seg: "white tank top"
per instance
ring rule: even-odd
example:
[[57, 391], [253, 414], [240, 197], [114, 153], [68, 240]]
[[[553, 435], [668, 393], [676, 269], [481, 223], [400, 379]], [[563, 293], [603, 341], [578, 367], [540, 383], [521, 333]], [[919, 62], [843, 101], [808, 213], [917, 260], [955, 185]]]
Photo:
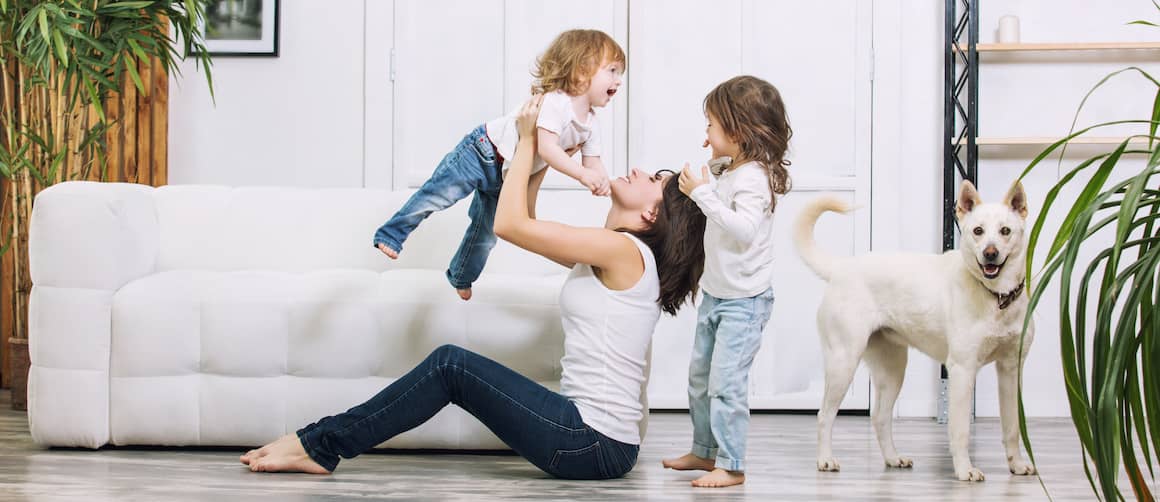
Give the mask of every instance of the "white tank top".
[[648, 246], [631, 234], [623, 233], [637, 245], [644, 262], [644, 272], [639, 281], [629, 289], [620, 291], [610, 290], [599, 281], [590, 265], [576, 264], [562, 288], [559, 301], [565, 338], [565, 347], [562, 367], [561, 394], [573, 401], [585, 423], [606, 436], [626, 444], [640, 444], [643, 424], [647, 411], [644, 404], [649, 345], [661, 311], [658, 304], [659, 282], [654, 256]]

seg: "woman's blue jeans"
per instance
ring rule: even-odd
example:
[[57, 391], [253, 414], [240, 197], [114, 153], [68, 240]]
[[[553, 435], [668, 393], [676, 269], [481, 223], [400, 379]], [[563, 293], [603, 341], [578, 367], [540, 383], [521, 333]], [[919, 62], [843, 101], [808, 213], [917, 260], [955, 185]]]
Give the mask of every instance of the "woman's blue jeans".
[[423, 424], [449, 403], [456, 404], [476, 417], [517, 453], [548, 474], [565, 479], [607, 479], [621, 477], [634, 467], [640, 446], [617, 442], [584, 424], [576, 407], [569, 399], [542, 386], [495, 361], [453, 345], [444, 345], [435, 350], [421, 364], [365, 402], [341, 414], [324, 418], [296, 432], [308, 455], [325, 469], [333, 471], [341, 458], [352, 458], [397, 435]]

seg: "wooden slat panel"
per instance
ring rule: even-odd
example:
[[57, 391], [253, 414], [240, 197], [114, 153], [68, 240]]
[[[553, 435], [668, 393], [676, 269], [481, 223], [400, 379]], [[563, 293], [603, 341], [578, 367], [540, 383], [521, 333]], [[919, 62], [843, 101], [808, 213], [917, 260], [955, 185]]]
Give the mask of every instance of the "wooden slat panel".
[[153, 82], [151, 65], [140, 61], [137, 66], [146, 90], [138, 95], [136, 111], [136, 124], [137, 128], [136, 141], [136, 157], [138, 164], [133, 177], [125, 180], [134, 183], [151, 184], [152, 156], [151, 149], [152, 130], [151, 125], [152, 111], [152, 88]]
[[137, 97], [138, 93], [135, 83], [130, 78], [126, 78], [122, 88], [123, 104], [122, 122], [124, 129], [122, 148], [123, 160], [117, 171], [111, 171], [116, 173], [115, 177], [111, 176], [108, 181], [135, 181], [137, 175], [138, 163], [136, 142], [137, 136], [137, 116], [136, 109], [138, 105]]
[[[10, 278], [14, 277], [14, 253], [6, 252], [0, 258], [0, 388], [9, 388], [12, 378], [9, 354], [11, 347], [8, 341], [14, 333], [14, 281]], [[0, 180], [0, 206], [0, 238], [8, 236], [11, 230], [11, 212], [12, 204], [10, 198], [13, 193], [12, 184], [6, 177]]]
[[[12, 253], [5, 253], [0, 258], [0, 388], [8, 388], [12, 379], [8, 355], [10, 351], [8, 340], [13, 334], [13, 293], [12, 270], [14, 265]], [[15, 60], [9, 60], [4, 67], [0, 67], [0, 101], [0, 110], [16, 110], [16, 83], [7, 76], [16, 74]], [[7, 235], [11, 226], [11, 203], [10, 198], [12, 191], [11, 182], [6, 178], [0, 177], [0, 237]], [[0, 136], [0, 141], [7, 141], [6, 136]]]
[[[146, 93], [139, 93], [132, 80], [127, 80], [120, 94], [110, 95], [104, 104], [106, 117], [111, 125], [106, 132], [106, 166], [103, 170], [96, 163], [84, 178], [94, 181], [122, 181], [160, 186], [167, 183], [168, 76], [156, 58], [151, 66], [139, 65], [140, 76], [147, 87]], [[13, 237], [13, 248], [0, 257], [0, 389], [11, 385], [13, 375], [8, 355], [10, 350], [8, 339], [16, 333], [17, 321], [24, 325], [27, 314], [25, 302], [30, 284], [25, 270], [22, 282], [25, 296], [19, 297], [14, 279], [17, 253], [27, 254], [27, 233], [21, 241]], [[75, 153], [88, 127], [95, 125], [98, 119], [91, 109], [86, 121], [83, 115], [78, 118], [86, 124], [77, 123], [66, 138], [71, 150], [65, 165], [71, 174], [63, 179], [80, 179], [84, 163], [90, 159]], [[12, 197], [16, 196], [15, 185], [6, 179], [0, 179], [0, 246], [12, 229]], [[14, 106], [15, 97], [5, 95], [0, 105], [7, 107]], [[32, 196], [43, 187], [36, 185], [28, 196]]]
[[152, 161], [150, 167], [151, 180], [148, 182], [153, 186], [161, 186], [167, 184], [168, 126], [168, 74], [160, 67], [161, 63], [159, 59], [153, 59], [156, 69], [153, 73], [152, 100]]
[[[123, 159], [123, 136], [124, 126], [121, 119], [123, 98], [120, 94], [115, 94], [108, 97], [105, 104], [106, 118], [110, 126], [106, 132], [106, 155], [107, 163], [103, 170], [110, 174], [120, 172]], [[92, 171], [90, 179], [99, 181], [102, 170], [98, 168]], [[106, 179], [112, 176], [106, 175]]]

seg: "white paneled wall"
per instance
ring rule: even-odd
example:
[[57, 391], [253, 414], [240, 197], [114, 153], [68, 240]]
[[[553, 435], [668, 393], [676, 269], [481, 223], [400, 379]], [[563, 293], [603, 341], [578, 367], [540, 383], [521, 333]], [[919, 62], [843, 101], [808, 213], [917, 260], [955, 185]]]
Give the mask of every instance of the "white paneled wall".
[[[473, 128], [504, 113], [504, 0], [445, 0], [435, 1], [401, 0], [394, 3], [394, 95], [393, 164], [377, 168], [393, 168], [395, 188], [416, 187], [426, 180], [442, 158]], [[390, 82], [368, 83], [368, 93], [378, 93], [380, 86], [387, 87]]]
[[[627, 47], [627, 4], [613, 0], [590, 2], [585, 10], [567, 9], [562, 3], [525, 0], [443, 0], [435, 2], [402, 0], [368, 3], [365, 89], [367, 139], [366, 186], [403, 189], [420, 185], [461, 138], [474, 127], [513, 110], [529, 98], [535, 59], [561, 31], [573, 28], [597, 28], [613, 36], [623, 47]], [[626, 174], [626, 114], [624, 102], [628, 93], [622, 93], [606, 108], [597, 110], [606, 152], [604, 160], [612, 176]], [[549, 189], [580, 189], [579, 183], [552, 170], [543, 186]]]
[[[705, 161], [701, 99], [715, 84], [738, 73], [752, 73], [772, 81], [783, 92], [795, 133], [790, 156], [796, 189], [778, 207], [776, 310], [752, 379], [756, 406], [816, 408], [820, 374], [812, 310], [822, 286], [793, 255], [786, 230], [803, 201], [818, 193], [836, 193], [865, 207], [850, 217], [823, 217], [817, 229], [825, 247], [836, 254], [875, 251], [937, 252], [941, 233], [942, 4], [938, 2], [839, 0], [828, 2], [742, 0], [599, 0], [580, 4], [558, 0], [335, 0], [282, 3], [280, 58], [216, 58], [214, 69], [217, 99], [215, 107], [191, 62], [170, 90], [170, 182], [177, 184], [335, 186], [403, 189], [420, 183], [467, 130], [516, 107], [526, 95], [533, 59], [559, 31], [577, 26], [604, 29], [628, 50], [628, 70], [622, 90], [598, 116], [605, 135], [606, 164], [616, 176], [631, 167], [652, 170]], [[980, 102], [982, 135], [1047, 135], [1063, 133], [1084, 91], [1109, 70], [1135, 64], [1156, 71], [1156, 52], [984, 55]], [[1149, 1], [1110, 2], [1095, 10], [1084, 0], [984, 0], [980, 20], [982, 42], [991, 42], [997, 17], [1011, 13], [1021, 18], [1023, 39], [1030, 42], [1156, 40], [1157, 29], [1123, 24], [1138, 18], [1156, 19]], [[1066, 415], [1054, 314], [1046, 311], [1026, 370], [1029, 415]], [[652, 388], [656, 407], [683, 407], [692, 311], [660, 324]], [[915, 355], [898, 406], [902, 415], [931, 416], [937, 396], [937, 364]], [[984, 197], [996, 198], [1036, 152], [1029, 147], [986, 151], [979, 170]], [[1134, 96], [1148, 88], [1139, 82], [1117, 82], [1091, 104], [1080, 122], [1134, 115], [1142, 106]], [[978, 414], [994, 415], [994, 378], [988, 369], [979, 382]], [[1056, 178], [1048, 169], [1028, 179], [1027, 190], [1036, 204]], [[574, 181], [555, 174], [547, 190], [578, 189]], [[854, 404], [866, 397], [864, 381], [856, 386]], [[544, 214], [569, 214], [569, 208], [551, 207]]]
[[[702, 99], [715, 85], [741, 72], [740, 0], [714, 2], [713, 9], [703, 8], [704, 2], [689, 0], [635, 0], [629, 3], [632, 43], [628, 71], [631, 81], [629, 109], [631, 138], [628, 165], [650, 171], [665, 168], [677, 170], [686, 162], [703, 162], [707, 154], [703, 145], [706, 124], [702, 109]], [[645, 53], [648, 57], [632, 57]]]

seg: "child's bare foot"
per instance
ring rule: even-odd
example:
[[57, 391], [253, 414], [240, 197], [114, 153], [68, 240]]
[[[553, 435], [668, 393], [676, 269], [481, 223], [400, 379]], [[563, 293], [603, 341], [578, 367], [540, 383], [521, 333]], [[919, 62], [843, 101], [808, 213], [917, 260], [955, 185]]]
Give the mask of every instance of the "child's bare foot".
[[472, 288], [466, 288], [464, 289], [455, 289], [460, 298], [465, 301], [470, 300], [472, 296]]
[[329, 474], [330, 472], [311, 459], [306, 453], [297, 435], [289, 434], [259, 449], [246, 454], [242, 458], [243, 463], [248, 463], [252, 472], [297, 472], [315, 474]]
[[379, 250], [391, 259], [394, 260], [398, 258], [398, 252], [392, 249], [385, 244], [379, 243], [377, 246]]
[[692, 486], [697, 487], [711, 487], [715, 488], [732, 486], [743, 484], [745, 480], [745, 473], [737, 471], [728, 471], [718, 468], [691, 482]]
[[712, 471], [715, 466], [715, 461], [711, 459], [707, 459], [696, 456], [691, 453], [688, 453], [681, 457], [673, 459], [666, 459], [662, 461], [662, 465], [666, 468], [682, 471], [693, 470]]

